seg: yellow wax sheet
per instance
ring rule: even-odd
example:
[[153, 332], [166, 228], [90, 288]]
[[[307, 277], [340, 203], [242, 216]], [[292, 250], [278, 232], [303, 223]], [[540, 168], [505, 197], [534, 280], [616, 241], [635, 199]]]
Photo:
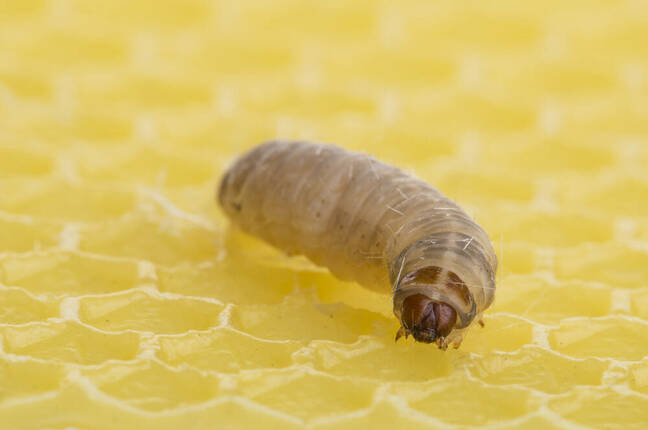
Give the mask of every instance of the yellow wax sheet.
[[[295, 429], [571, 428], [644, 429], [648, 424], [648, 10], [644, 1], [405, 1], [9, 0], [0, 2], [0, 429]], [[439, 351], [435, 346], [393, 340], [398, 324], [391, 311], [391, 298], [336, 279], [302, 258], [291, 258], [230, 227], [214, 200], [216, 185], [228, 163], [255, 144], [274, 137], [323, 141], [366, 152], [429, 181], [467, 210], [488, 232], [500, 258], [495, 304], [484, 314], [485, 328], [473, 327], [459, 350]]]

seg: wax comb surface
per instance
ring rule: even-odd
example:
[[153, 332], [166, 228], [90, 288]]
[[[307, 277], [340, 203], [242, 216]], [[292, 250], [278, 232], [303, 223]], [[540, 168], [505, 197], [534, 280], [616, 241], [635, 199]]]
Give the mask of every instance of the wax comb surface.
[[[158, 1], [0, 0], [0, 429], [80, 429], [351, 428], [590, 428], [643, 429], [648, 419], [648, 124], [648, 30], [645, 1], [446, 2], [162, 0]], [[386, 295], [340, 281], [300, 258], [290, 258], [234, 230], [214, 201], [214, 186], [234, 159], [265, 138], [325, 141], [368, 154], [410, 172], [443, 191], [489, 233], [499, 260], [496, 299], [484, 314], [485, 328], [474, 326], [458, 350], [443, 351], [405, 339], [393, 344], [398, 325]]]

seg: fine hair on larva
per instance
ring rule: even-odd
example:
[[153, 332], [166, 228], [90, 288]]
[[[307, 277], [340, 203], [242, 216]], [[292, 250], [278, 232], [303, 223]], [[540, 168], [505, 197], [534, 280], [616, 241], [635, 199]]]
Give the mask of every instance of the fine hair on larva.
[[436, 343], [443, 350], [450, 344], [458, 347], [467, 328], [475, 321], [481, 322], [481, 314], [494, 300], [497, 260], [493, 247], [485, 231], [456, 204], [435, 188], [395, 167], [385, 164], [365, 154], [350, 151], [330, 144], [283, 141], [270, 141], [257, 146], [239, 158], [225, 173], [218, 188], [218, 201], [229, 218], [243, 230], [290, 254], [302, 254], [317, 264], [327, 267], [338, 279], [355, 281], [368, 288], [392, 294], [394, 313], [401, 325], [395, 338], [412, 335], [417, 342]]

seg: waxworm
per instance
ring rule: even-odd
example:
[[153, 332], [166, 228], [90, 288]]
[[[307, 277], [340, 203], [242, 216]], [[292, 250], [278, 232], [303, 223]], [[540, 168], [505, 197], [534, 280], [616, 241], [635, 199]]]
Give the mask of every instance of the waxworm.
[[228, 217], [243, 230], [291, 254], [301, 254], [327, 268], [339, 279], [355, 281], [368, 288], [392, 293], [394, 313], [401, 325], [396, 337], [412, 335], [417, 341], [436, 344], [444, 350], [450, 344], [458, 347], [467, 328], [475, 321], [481, 322], [481, 314], [494, 300], [497, 260], [493, 247], [485, 231], [456, 204], [435, 188], [395, 167], [385, 164], [365, 154], [352, 152], [330, 144], [302, 142], [270, 141], [255, 147], [241, 157], [227, 170], [220, 183], [217, 198]]

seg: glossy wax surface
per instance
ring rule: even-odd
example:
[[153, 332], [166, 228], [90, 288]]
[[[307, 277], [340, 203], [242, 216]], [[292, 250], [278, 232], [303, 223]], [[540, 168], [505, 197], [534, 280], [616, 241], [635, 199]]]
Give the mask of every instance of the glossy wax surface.
[[[158, 1], [10, 0], [0, 4], [0, 428], [47, 429], [377, 428], [645, 428], [648, 412], [648, 46], [648, 21], [644, 1], [523, 2], [251, 1], [162, 0]], [[467, 211], [489, 234], [499, 258], [496, 300], [484, 315], [485, 328], [474, 326], [459, 350], [440, 351], [434, 346], [393, 339], [398, 326], [388, 296], [339, 280], [302, 259], [291, 259], [232, 228], [214, 201], [214, 189], [227, 164], [259, 142], [276, 137], [323, 141], [372, 154], [429, 182]]]

